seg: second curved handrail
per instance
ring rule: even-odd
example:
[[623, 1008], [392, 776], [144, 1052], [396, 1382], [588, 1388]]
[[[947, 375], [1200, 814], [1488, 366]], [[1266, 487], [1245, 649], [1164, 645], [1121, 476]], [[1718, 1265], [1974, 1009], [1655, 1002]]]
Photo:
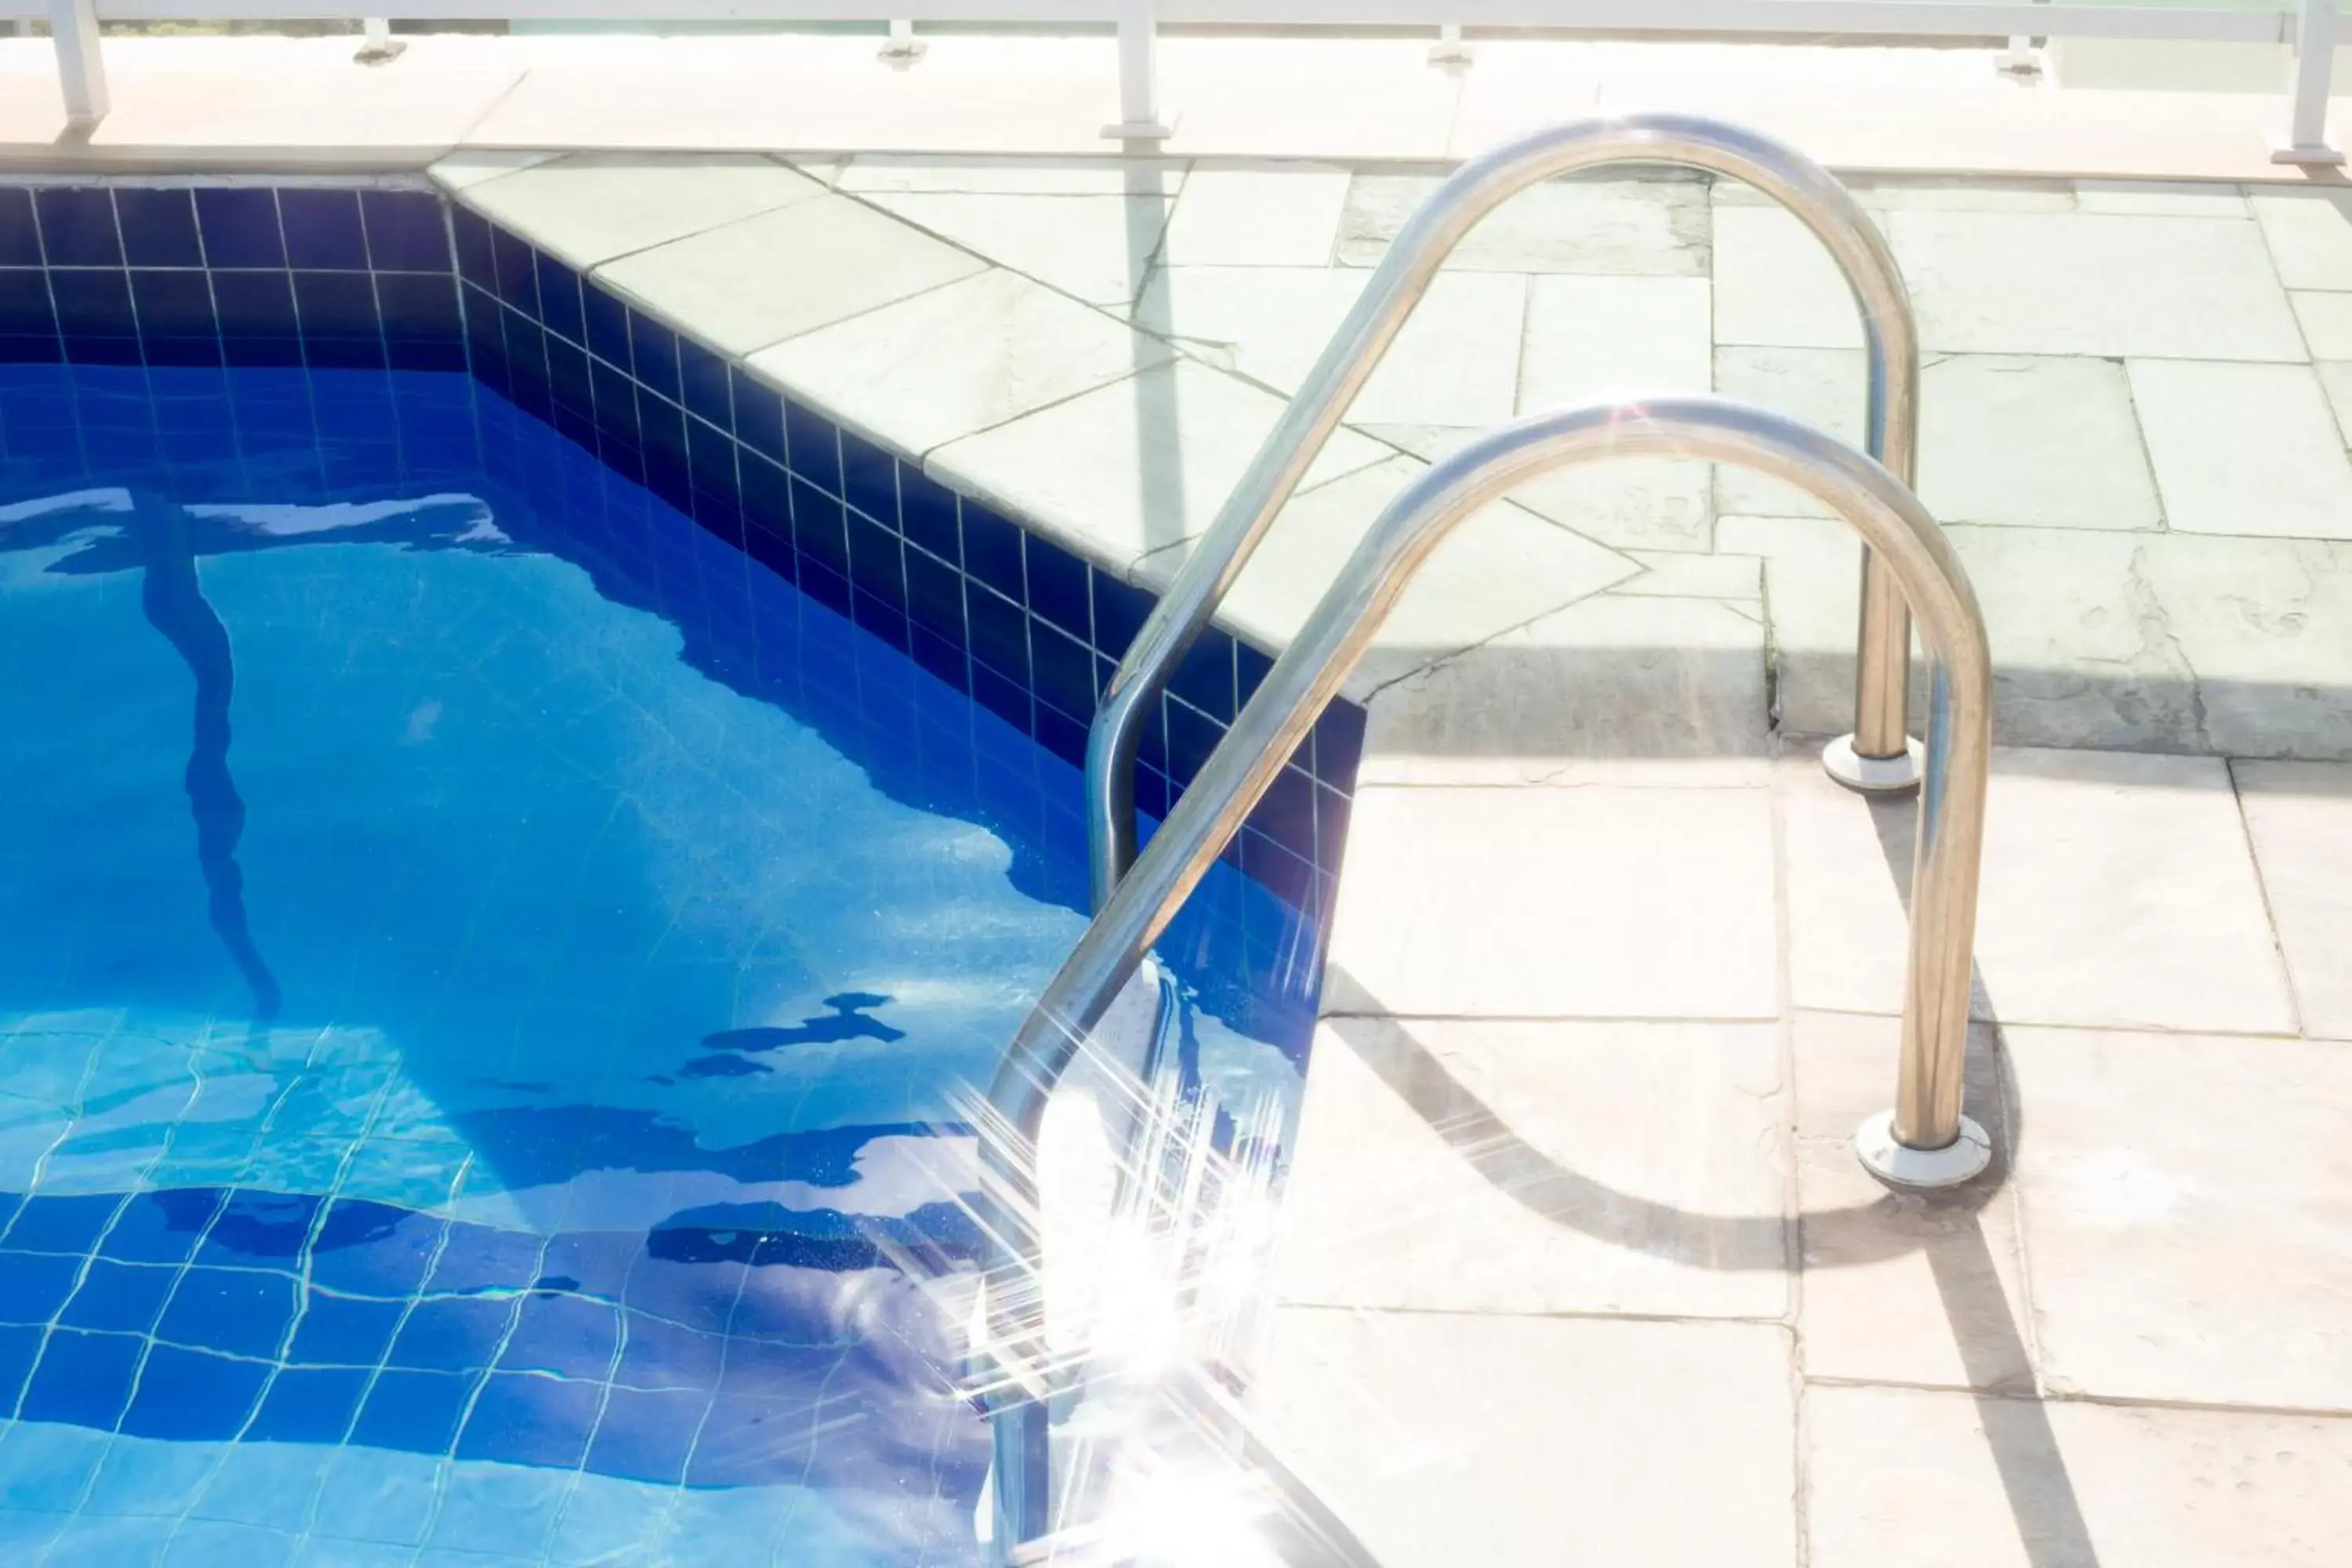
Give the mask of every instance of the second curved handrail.
[[1452, 528], [1492, 500], [1551, 469], [1607, 458], [1682, 456], [1742, 465], [1792, 483], [1837, 512], [1861, 533], [1918, 618], [1930, 665], [1928, 732], [1915, 851], [1902, 1055], [1893, 1110], [1868, 1122], [1859, 1139], [1864, 1162], [1891, 1184], [1949, 1185], [1981, 1172], [1990, 1151], [1981, 1130], [1961, 1113], [1979, 872], [1990, 762], [1991, 668], [1981, 612], [1952, 546], [1914, 495], [1883, 466], [1790, 418], [1713, 397], [1682, 397], [1533, 416], [1485, 434], [1420, 476], [1387, 505], [1128, 876], [1119, 882], [1008, 1045], [989, 1093], [992, 1132], [981, 1140], [982, 1210], [990, 1254], [984, 1282], [997, 1542], [1034, 1542], [1049, 1531], [1048, 1458], [1038, 1194], [1030, 1159], [1052, 1089], [1149, 950], [1338, 691], [1423, 562]]
[[[1145, 721], [1181, 660], [1314, 462], [1445, 259], [1473, 226], [1515, 194], [1554, 177], [1612, 164], [1651, 163], [1682, 166], [1738, 179], [1781, 203], [1821, 239], [1848, 279], [1863, 315], [1868, 378], [1864, 449], [1907, 487], [1915, 482], [1919, 359], [1916, 324], [1895, 258], [1875, 225], [1834, 176], [1799, 152], [1752, 132], [1699, 116], [1647, 113], [1558, 125], [1501, 145], [1463, 164], [1406, 224], [1220, 511], [1157, 603], [1108, 683], [1089, 734], [1086, 770], [1092, 905], [1099, 910], [1136, 857], [1134, 775]], [[1906, 605], [1890, 574], [1866, 556], [1854, 752], [1864, 759], [1904, 756], [1909, 635]]]

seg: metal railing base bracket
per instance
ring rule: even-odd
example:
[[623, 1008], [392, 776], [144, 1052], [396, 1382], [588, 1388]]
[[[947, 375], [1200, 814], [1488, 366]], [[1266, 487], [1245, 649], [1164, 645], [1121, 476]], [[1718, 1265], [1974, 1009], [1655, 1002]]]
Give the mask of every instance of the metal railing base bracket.
[[2347, 163], [2346, 153], [2342, 150], [2325, 143], [2299, 143], [2282, 136], [2272, 141], [2268, 161], [2275, 164], [2323, 167], [2339, 167]]
[[1882, 1111], [1864, 1121], [1855, 1135], [1855, 1150], [1864, 1168], [1887, 1186], [1904, 1190], [1934, 1190], [1960, 1185], [1983, 1173], [1991, 1162], [1990, 1138], [1978, 1122], [1963, 1114], [1958, 1120], [1958, 1133], [1952, 1142], [1938, 1150], [1916, 1150], [1900, 1142], [1894, 1133], [1894, 1111]]
[[1821, 761], [1827, 774], [1844, 787], [1866, 795], [1893, 795], [1911, 792], [1918, 786], [1923, 772], [1924, 748], [1916, 737], [1906, 737], [1904, 753], [1893, 757], [1867, 757], [1858, 753], [1852, 733], [1828, 742]]

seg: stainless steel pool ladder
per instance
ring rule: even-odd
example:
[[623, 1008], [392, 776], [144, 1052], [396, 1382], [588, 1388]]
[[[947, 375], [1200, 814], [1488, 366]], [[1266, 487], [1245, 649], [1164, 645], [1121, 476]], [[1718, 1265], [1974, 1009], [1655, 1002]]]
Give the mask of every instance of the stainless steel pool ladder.
[[[1959, 1109], [1990, 733], [1990, 667], [1980, 614], [1957, 556], [1907, 486], [1916, 407], [1916, 340], [1891, 255], [1850, 195], [1811, 161], [1739, 130], [1683, 116], [1645, 116], [1544, 132], [1466, 165], [1415, 215], [1211, 531], [1146, 624], [1098, 713], [1087, 757], [1096, 918], [1006, 1049], [989, 1095], [999, 1134], [982, 1140], [982, 1196], [992, 1256], [986, 1302], [996, 1553], [1009, 1561], [1051, 1531], [1049, 1445], [1036, 1185], [1029, 1160], [1051, 1091], [1143, 956], [1329, 702], [1423, 560], [1449, 529], [1489, 501], [1555, 468], [1609, 456], [1683, 456], [1749, 466], [1806, 489], [1856, 528], [1867, 547], [1864, 627], [1900, 628], [1895, 645], [1907, 663], [1908, 614], [1916, 614], [1930, 657], [1929, 710], [1916, 861], [1904, 1043], [1895, 1110], [1866, 1125], [1859, 1141], [1865, 1163], [1898, 1185], [1949, 1185], [1983, 1169], [1990, 1145]], [[1525, 184], [1570, 170], [1633, 160], [1677, 163], [1744, 177], [1790, 205], [1829, 245], [1853, 282], [1870, 327], [1872, 445], [1895, 460], [1882, 464], [1788, 418], [1710, 397], [1671, 398], [1535, 416], [1490, 432], [1423, 474], [1384, 510], [1294, 642], [1267, 675], [1139, 859], [1135, 858], [1131, 782], [1137, 721], [1304, 472], [1448, 249], [1486, 210]], [[1875, 682], [1862, 679], [1901, 737], [1906, 676]]]

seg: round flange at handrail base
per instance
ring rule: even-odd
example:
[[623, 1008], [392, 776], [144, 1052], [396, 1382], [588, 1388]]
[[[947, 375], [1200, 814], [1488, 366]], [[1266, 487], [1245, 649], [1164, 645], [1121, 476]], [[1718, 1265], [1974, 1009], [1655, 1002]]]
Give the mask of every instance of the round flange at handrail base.
[[1919, 739], [1906, 736], [1906, 750], [1900, 756], [1883, 758], [1865, 757], [1856, 752], [1853, 735], [1846, 734], [1828, 743], [1822, 753], [1822, 763], [1828, 775], [1843, 786], [1864, 795], [1896, 795], [1916, 791], [1924, 773], [1924, 748]]
[[1958, 1134], [1951, 1143], [1936, 1150], [1916, 1150], [1896, 1141], [1893, 1128], [1894, 1112], [1890, 1110], [1873, 1115], [1855, 1133], [1855, 1150], [1864, 1168], [1885, 1185], [1900, 1190], [1935, 1190], [1960, 1185], [1983, 1173], [1991, 1162], [1990, 1138], [1979, 1123], [1962, 1115]]

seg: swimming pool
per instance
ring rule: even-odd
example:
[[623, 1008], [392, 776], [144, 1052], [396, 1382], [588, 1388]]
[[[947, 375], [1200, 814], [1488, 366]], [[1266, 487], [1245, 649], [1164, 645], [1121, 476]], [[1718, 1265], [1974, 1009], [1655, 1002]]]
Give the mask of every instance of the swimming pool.
[[[9, 1563], [967, 1563], [986, 1436], [958, 1384], [972, 1142], [958, 1110], [1085, 923], [1084, 826], [1075, 768], [463, 374], [0, 365], [0, 1552]], [[1315, 927], [1266, 889], [1220, 865], [1160, 950], [1189, 997], [1184, 1064], [1249, 1127], [1293, 1093], [1314, 1013]]]

